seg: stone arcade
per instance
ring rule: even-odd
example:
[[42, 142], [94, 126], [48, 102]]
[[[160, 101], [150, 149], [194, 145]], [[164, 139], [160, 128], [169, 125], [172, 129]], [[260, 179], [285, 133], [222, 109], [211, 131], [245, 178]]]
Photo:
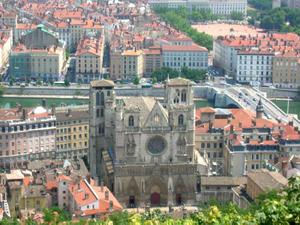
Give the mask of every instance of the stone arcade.
[[92, 176], [99, 181], [103, 181], [112, 188], [117, 199], [126, 207], [160, 206], [186, 204], [193, 204], [200, 187], [200, 175], [208, 174], [206, 163], [195, 148], [195, 117], [193, 97], [193, 83], [185, 78], [167, 79], [165, 86], [165, 97], [163, 101], [150, 97], [115, 97], [114, 82], [107, 80], [92, 81], [90, 91], [90, 124], [91, 140], [89, 158]]

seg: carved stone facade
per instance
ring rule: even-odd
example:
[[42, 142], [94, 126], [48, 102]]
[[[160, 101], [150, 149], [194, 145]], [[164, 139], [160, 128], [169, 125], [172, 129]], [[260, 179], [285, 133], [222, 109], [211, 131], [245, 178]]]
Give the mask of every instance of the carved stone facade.
[[[151, 97], [129, 97], [107, 98], [113, 102], [107, 106], [105, 98], [103, 118], [97, 118], [93, 99], [99, 90], [103, 91], [103, 85], [110, 81], [97, 81], [91, 84], [91, 114], [91, 125], [91, 129], [94, 129], [95, 137], [91, 138], [90, 159], [92, 176], [108, 183], [114, 190], [115, 195], [124, 207], [141, 207], [149, 205], [154, 206], [181, 204], [193, 204], [196, 199], [196, 190], [198, 175], [208, 173], [205, 163], [194, 147], [195, 141], [195, 126], [192, 82], [182, 78], [166, 80], [164, 101], [161, 102]], [[109, 163], [100, 154], [108, 150], [112, 158], [113, 172], [108, 173]], [[102, 139], [99, 135], [102, 128], [99, 122], [103, 120], [105, 129]], [[114, 96], [113, 86], [111, 86], [112, 96]], [[108, 126], [108, 124], [114, 124], [113, 128]], [[96, 152], [100, 152], [98, 158]]]

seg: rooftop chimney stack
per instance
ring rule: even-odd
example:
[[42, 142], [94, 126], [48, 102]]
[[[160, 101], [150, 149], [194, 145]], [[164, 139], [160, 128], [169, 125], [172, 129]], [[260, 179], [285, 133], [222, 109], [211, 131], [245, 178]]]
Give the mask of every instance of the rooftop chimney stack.
[[22, 111], [22, 120], [26, 120], [27, 118], [27, 113], [25, 108], [23, 108]]
[[42, 99], [42, 107], [46, 108], [46, 99]]

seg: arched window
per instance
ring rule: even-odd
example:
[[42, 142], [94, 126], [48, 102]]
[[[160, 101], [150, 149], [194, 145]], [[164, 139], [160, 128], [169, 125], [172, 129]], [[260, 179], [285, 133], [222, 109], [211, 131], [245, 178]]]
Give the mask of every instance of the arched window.
[[186, 90], [182, 90], [181, 95], [181, 102], [186, 102]]
[[179, 115], [178, 120], [178, 124], [179, 126], [183, 126], [184, 121], [184, 117], [181, 113], [181, 115]]
[[98, 91], [96, 94], [96, 105], [99, 106], [100, 104], [100, 94]]
[[103, 106], [104, 106], [104, 94], [105, 93], [101, 92], [100, 101], [100, 105]]
[[130, 127], [134, 127], [134, 118], [131, 114], [131, 116], [129, 116], [128, 123], [129, 128]]

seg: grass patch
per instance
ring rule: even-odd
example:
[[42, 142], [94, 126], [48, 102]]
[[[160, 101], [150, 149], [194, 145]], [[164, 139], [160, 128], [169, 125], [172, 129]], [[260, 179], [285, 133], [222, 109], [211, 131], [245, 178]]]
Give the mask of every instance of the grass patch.
[[[299, 119], [300, 117], [300, 101], [296, 101], [290, 100], [289, 105], [290, 105], [289, 108], [289, 114], [297, 114]], [[273, 100], [274, 103], [285, 112], [287, 112], [287, 100]]]
[[195, 100], [194, 102], [196, 109], [204, 107], [214, 107], [214, 104], [211, 103], [204, 99], [205, 100]]
[[[16, 107], [17, 104], [21, 104], [24, 107], [34, 107], [38, 106], [42, 104], [42, 98], [16, 98], [4, 97], [0, 97], [0, 108], [12, 108]], [[88, 99], [64, 99], [46, 98], [46, 103], [48, 107], [51, 107], [52, 103], [53, 104], [57, 107], [63, 105], [79, 105], [88, 104]]]

